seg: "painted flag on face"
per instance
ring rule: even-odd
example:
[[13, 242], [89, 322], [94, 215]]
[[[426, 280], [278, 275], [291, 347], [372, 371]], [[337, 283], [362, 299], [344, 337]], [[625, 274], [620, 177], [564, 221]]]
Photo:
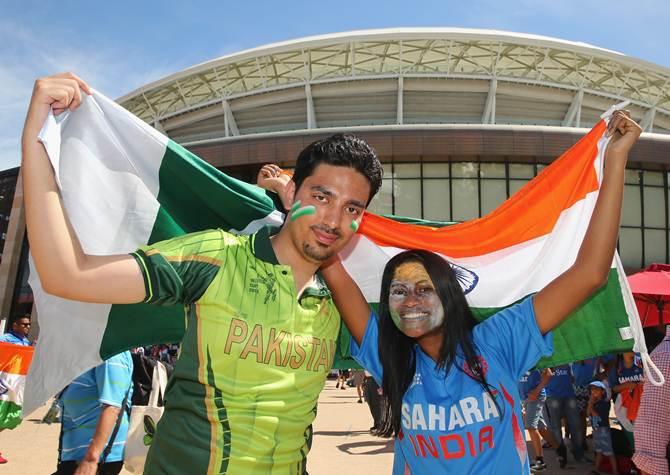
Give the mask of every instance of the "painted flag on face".
[[30, 346], [25, 346], [8, 343], [0, 343], [0, 430], [7, 429], [13, 429], [19, 425], [21, 421], [21, 415], [24, 397], [24, 391], [26, 383], [26, 375], [30, 366], [34, 352], [34, 348]]
[[[230, 232], [251, 233], [267, 224], [281, 225], [284, 215], [276, 209], [272, 198], [259, 188], [225, 175], [97, 92], [75, 112], [48, 118], [40, 135], [54, 168], [66, 211], [85, 252], [97, 255], [128, 253], [142, 245], [209, 228], [221, 228]], [[378, 303], [381, 271], [389, 258], [404, 249], [418, 247], [436, 251], [454, 264], [470, 304], [482, 319], [538, 290], [573, 263], [597, 196], [602, 165], [605, 124], [602, 120], [581, 140], [531, 182], [487, 217], [451, 226], [437, 227], [432, 223], [407, 224], [404, 219], [367, 214], [356, 237], [342, 253], [344, 264], [371, 303]], [[179, 341], [185, 330], [184, 308], [145, 305], [104, 305], [67, 301], [42, 292], [36, 273], [31, 271], [31, 281], [40, 317], [41, 334], [27, 384], [26, 411], [31, 412], [78, 375], [112, 355], [135, 346]], [[555, 355], [542, 364], [555, 364], [633, 347], [633, 302], [618, 258], [614, 259], [608, 283], [555, 332]], [[339, 354], [346, 356], [348, 340], [344, 337]]]

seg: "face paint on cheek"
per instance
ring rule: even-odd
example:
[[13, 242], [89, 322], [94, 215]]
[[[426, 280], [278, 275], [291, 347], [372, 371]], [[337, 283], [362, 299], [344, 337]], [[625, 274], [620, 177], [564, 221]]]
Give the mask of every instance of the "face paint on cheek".
[[428, 326], [427, 331], [431, 331], [439, 327], [443, 324], [444, 320], [444, 308], [438, 298], [438, 302], [432, 306], [431, 315], [428, 321]]
[[352, 221], [350, 227], [355, 234], [357, 232], [359, 228], [359, 224], [357, 221], [353, 220]]
[[402, 322], [402, 320], [399, 314], [396, 310], [392, 309], [390, 309], [390, 315], [392, 320], [397, 328], [401, 331], [403, 331], [404, 326]]
[[303, 216], [316, 214], [316, 210], [315, 206], [311, 205], [303, 206], [305, 207], [300, 207], [300, 201], [298, 201], [291, 207], [291, 220], [294, 221], [299, 218]]
[[290, 213], [292, 213], [299, 209], [301, 205], [301, 201], [299, 200], [292, 205], [290, 209]]

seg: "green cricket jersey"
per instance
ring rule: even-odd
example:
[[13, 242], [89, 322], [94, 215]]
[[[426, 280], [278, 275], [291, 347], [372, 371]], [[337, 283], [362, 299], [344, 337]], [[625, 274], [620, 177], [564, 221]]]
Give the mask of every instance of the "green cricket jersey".
[[180, 356], [168, 386], [165, 411], [150, 449], [145, 474], [304, 474], [311, 441], [311, 425], [316, 414], [317, 399], [333, 360], [341, 320], [328, 290], [319, 277], [298, 297], [291, 268], [278, 263], [269, 239], [272, 230], [267, 228], [251, 236], [237, 236], [218, 230], [195, 233], [145, 247], [134, 253], [144, 276], [148, 303], [168, 305], [184, 304], [187, 327]]

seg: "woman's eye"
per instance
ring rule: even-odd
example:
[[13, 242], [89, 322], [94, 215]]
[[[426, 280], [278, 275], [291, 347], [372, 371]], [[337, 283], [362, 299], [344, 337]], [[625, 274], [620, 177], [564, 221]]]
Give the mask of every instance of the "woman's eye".
[[424, 287], [419, 289], [419, 293], [422, 294], [429, 294], [435, 291], [434, 290], [432, 287]]
[[398, 296], [405, 296], [407, 292], [403, 289], [392, 289], [391, 291], [391, 295]]

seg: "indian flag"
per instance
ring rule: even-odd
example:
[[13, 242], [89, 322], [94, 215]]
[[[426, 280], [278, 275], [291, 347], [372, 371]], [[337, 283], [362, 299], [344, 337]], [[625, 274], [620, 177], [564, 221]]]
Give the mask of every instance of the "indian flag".
[[24, 390], [26, 383], [26, 376], [33, 357], [34, 348], [29, 346], [25, 346], [8, 343], [0, 343], [0, 430], [7, 429], [13, 429], [19, 425], [21, 421], [21, 414], [24, 396]]
[[[284, 215], [277, 210], [272, 197], [259, 188], [223, 174], [96, 91], [76, 112], [48, 118], [40, 137], [51, 160], [67, 213], [85, 252], [100, 255], [132, 252], [139, 246], [191, 232], [216, 227], [233, 232], [250, 233], [267, 224], [281, 225]], [[387, 260], [400, 250], [417, 247], [433, 250], [451, 261], [457, 270], [471, 305], [481, 319], [534, 293], [573, 263], [597, 196], [605, 142], [605, 123], [601, 121], [593, 130], [518, 193], [485, 218], [446, 227], [404, 223], [397, 219], [366, 214], [357, 236], [343, 252], [344, 264], [372, 304], [378, 302], [381, 272]], [[77, 376], [115, 353], [135, 346], [179, 341], [184, 333], [185, 317], [183, 307], [87, 304], [60, 299], [42, 292], [36, 272], [31, 273], [41, 331], [35, 359], [28, 376], [25, 409], [28, 414]], [[633, 345], [630, 323], [634, 305], [618, 260], [614, 259], [608, 285], [589, 300], [555, 334], [556, 354], [543, 364], [556, 364], [609, 352], [630, 349]]]

